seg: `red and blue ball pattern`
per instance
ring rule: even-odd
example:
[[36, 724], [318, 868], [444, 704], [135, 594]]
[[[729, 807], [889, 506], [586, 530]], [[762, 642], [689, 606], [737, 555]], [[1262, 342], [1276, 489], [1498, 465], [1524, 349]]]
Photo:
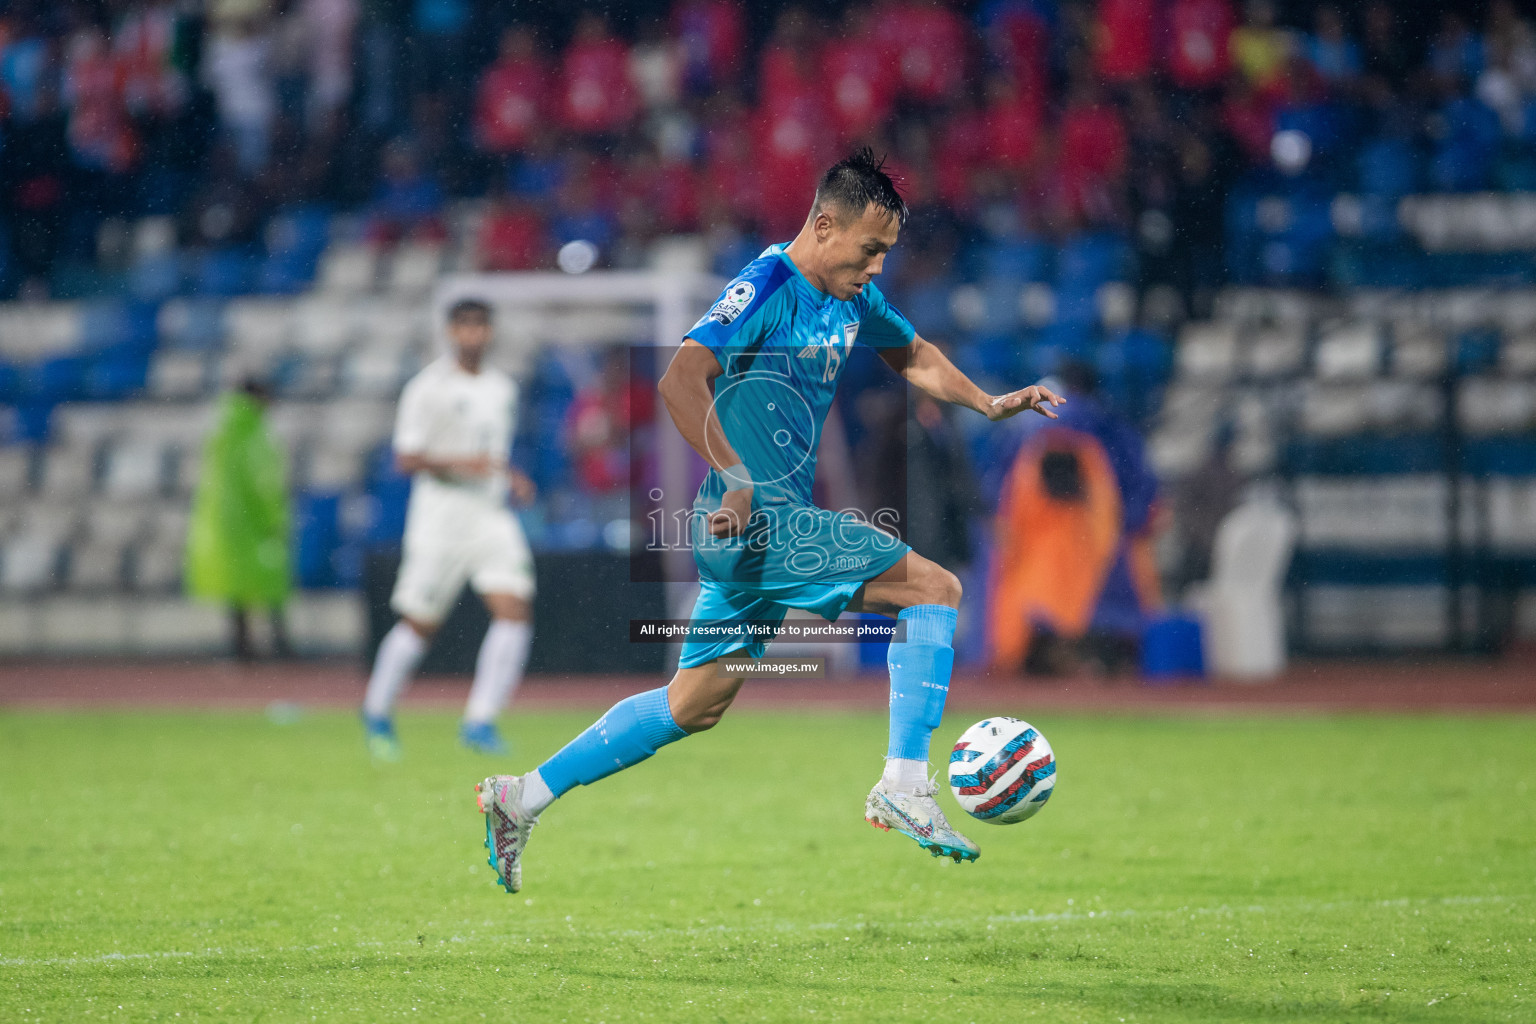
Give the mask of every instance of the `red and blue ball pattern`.
[[1050, 745], [1040, 733], [1026, 722], [1011, 718], [991, 718], [978, 723], [964, 733], [951, 752], [949, 772], [952, 791], [963, 809], [978, 819], [999, 824], [1017, 823], [1033, 816], [1049, 798], [1054, 789], [1056, 762]]

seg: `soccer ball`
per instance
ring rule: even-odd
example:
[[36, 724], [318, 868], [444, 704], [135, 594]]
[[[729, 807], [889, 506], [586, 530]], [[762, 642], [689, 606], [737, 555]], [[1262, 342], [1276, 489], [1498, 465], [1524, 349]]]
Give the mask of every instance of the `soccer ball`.
[[1007, 717], [995, 717], [979, 722], [965, 731], [957, 742], [950, 757], [949, 774], [951, 789], [960, 806], [973, 817], [995, 824], [1010, 824], [1024, 821], [1038, 812], [1049, 798], [1054, 788], [1056, 764], [1052, 748], [1044, 736], [1027, 722]]

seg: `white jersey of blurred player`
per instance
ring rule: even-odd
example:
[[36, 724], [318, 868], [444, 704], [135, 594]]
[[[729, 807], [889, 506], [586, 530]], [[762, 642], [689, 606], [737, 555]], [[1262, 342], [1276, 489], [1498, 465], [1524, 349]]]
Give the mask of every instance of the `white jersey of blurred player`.
[[535, 587], [531, 553], [519, 524], [507, 504], [509, 490], [526, 502], [533, 490], [527, 478], [508, 466], [518, 390], [508, 375], [483, 363], [491, 333], [489, 309], [482, 303], [467, 300], [450, 310], [448, 332], [453, 351], [428, 365], [408, 383], [401, 396], [393, 442], [399, 469], [413, 475], [400, 570], [390, 604], [401, 618], [381, 643], [362, 710], [372, 752], [385, 760], [399, 756], [392, 721], [393, 708], [432, 638], [467, 581], [491, 611], [492, 623], [482, 644], [461, 730], [465, 745], [492, 754], [506, 751], [493, 722], [508, 701], [525, 667], [531, 632], [531, 602]]

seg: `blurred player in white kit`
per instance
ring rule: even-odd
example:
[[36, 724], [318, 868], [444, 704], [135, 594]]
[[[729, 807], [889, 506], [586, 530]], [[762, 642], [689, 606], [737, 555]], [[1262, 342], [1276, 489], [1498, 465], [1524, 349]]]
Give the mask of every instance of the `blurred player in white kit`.
[[521, 504], [532, 500], [533, 482], [508, 464], [518, 391], [510, 377], [483, 361], [493, 335], [491, 309], [485, 302], [465, 298], [448, 309], [447, 334], [451, 351], [425, 367], [404, 387], [392, 443], [400, 472], [413, 474], [400, 570], [390, 604], [400, 617], [378, 648], [362, 711], [369, 751], [379, 760], [397, 760], [401, 752], [392, 719], [394, 706], [467, 580], [484, 602], [493, 618], [479, 651], [473, 684], [461, 724], [460, 738], [469, 749], [499, 755], [508, 752], [494, 722], [523, 675], [531, 638], [531, 603], [535, 589], [532, 556], [520, 525], [507, 504], [509, 490]]

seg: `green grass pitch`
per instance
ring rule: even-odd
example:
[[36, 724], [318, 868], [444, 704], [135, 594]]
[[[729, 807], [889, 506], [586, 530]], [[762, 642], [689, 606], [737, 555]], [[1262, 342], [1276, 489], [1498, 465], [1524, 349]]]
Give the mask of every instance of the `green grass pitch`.
[[[503, 894], [485, 864], [472, 784], [496, 765], [458, 750], [450, 715], [404, 715], [405, 762], [377, 768], [366, 761], [354, 718], [325, 712], [280, 725], [259, 714], [12, 713], [0, 717], [0, 1021], [86, 1020], [753, 1021], [1536, 1021], [1536, 734], [1531, 717], [1033, 716], [1059, 754], [1059, 788], [1040, 815], [1021, 826], [968, 825], [984, 852], [974, 866], [938, 861], [861, 821], [862, 798], [881, 768], [883, 714], [738, 712], [711, 734], [673, 746], [640, 768], [574, 793], [549, 811], [530, 844], [522, 894]], [[511, 718], [519, 769], [550, 752], [592, 716], [565, 712]], [[941, 754], [973, 716], [951, 715], [935, 740]]]

